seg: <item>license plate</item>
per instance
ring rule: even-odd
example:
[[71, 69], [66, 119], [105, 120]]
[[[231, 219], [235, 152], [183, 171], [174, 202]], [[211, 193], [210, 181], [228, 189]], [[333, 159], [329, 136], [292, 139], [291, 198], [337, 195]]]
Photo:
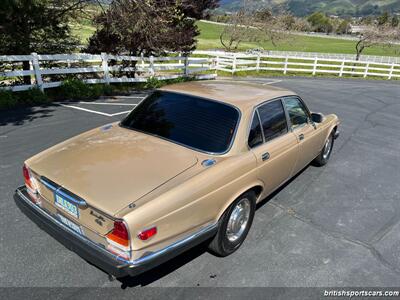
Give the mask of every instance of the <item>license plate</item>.
[[83, 234], [82, 230], [80, 226], [71, 221], [67, 218], [60, 214], [57, 214], [58, 219], [65, 225], [74, 231], [80, 234], [80, 235], [84, 235]]
[[55, 205], [76, 218], [79, 218], [78, 207], [74, 204], [69, 201], [63, 197], [57, 194], [55, 194]]

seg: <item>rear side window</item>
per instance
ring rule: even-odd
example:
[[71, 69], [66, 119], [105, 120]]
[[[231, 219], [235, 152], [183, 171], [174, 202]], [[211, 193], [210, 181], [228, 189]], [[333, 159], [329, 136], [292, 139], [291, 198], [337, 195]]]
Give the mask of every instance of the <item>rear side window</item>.
[[250, 148], [253, 148], [263, 143], [263, 140], [261, 126], [257, 113], [255, 113], [253, 118], [251, 126], [249, 135], [248, 144]]
[[258, 108], [264, 134], [265, 140], [267, 142], [288, 132], [285, 112], [282, 104], [280, 100], [269, 102], [265, 104]]

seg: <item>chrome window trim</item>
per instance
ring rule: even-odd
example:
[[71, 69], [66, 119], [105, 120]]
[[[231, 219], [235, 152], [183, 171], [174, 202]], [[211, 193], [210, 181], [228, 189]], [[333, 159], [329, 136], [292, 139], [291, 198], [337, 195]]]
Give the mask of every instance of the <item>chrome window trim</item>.
[[[311, 113], [309, 109], [301, 97], [297, 95], [289, 95], [282, 97], [282, 103], [286, 112], [287, 112], [288, 120], [288, 126], [290, 123], [290, 130], [293, 132], [306, 126], [311, 124], [312, 125], [311, 117]], [[302, 104], [307, 116], [307, 122], [297, 126], [297, 127], [294, 128], [292, 122], [291, 122], [289, 113], [287, 108], [285, 104], [285, 99], [287, 98], [296, 98]]]
[[259, 122], [261, 130], [262, 138], [263, 142], [261, 143], [264, 144], [266, 142], [264, 133], [264, 129], [263, 128], [261, 118], [258, 110], [257, 108], [256, 112]]
[[[253, 109], [247, 131], [247, 142], [246, 144], [249, 150], [252, 150], [264, 145], [265, 145], [273, 141], [278, 138], [282, 137], [292, 132], [290, 128], [289, 127], [286, 110], [285, 106], [282, 100], [282, 96], [274, 98], [273, 98], [266, 100], [261, 103], [260, 103], [253, 107]], [[286, 123], [287, 131], [286, 133], [276, 137], [271, 140], [267, 141], [265, 141], [265, 139], [263, 127], [261, 122], [261, 118], [257, 109], [261, 106], [274, 101], [281, 101], [281, 104], [285, 113], [286, 119]], [[263, 137], [263, 143], [260, 144], [254, 147], [253, 148], [249, 146], [248, 141], [252, 123], [254, 116], [255, 113], [257, 113], [259, 119]]]
[[242, 117], [242, 113], [240, 109], [234, 105], [223, 101], [216, 100], [211, 98], [207, 98], [195, 95], [189, 93], [179, 92], [173, 92], [162, 90], [155, 90], [157, 91], [165, 93], [183, 95], [218, 103], [234, 108], [238, 112], [238, 116], [235, 129], [232, 136], [230, 143], [225, 151], [221, 152], [212, 152], [206, 151], [193, 147], [177, 142], [161, 136], [136, 129], [133, 129], [122, 125], [122, 122], [143, 102], [148, 98], [151, 94], [141, 101], [123, 120], [119, 122], [119, 126], [126, 129], [131, 130], [152, 136], [184, 147], [198, 152], [210, 155], [217, 156], [223, 155], [228, 153], [231, 149], [234, 143], [239, 126], [241, 122]]

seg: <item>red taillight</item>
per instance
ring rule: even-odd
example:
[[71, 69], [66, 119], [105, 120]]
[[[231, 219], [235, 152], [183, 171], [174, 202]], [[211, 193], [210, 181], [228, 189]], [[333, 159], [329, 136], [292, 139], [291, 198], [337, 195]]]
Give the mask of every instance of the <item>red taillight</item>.
[[37, 187], [35, 183], [35, 179], [32, 176], [30, 171], [28, 167], [24, 164], [23, 167], [23, 173], [25, 184], [25, 185], [27, 188], [28, 193], [32, 201], [37, 204], [40, 204], [40, 200], [38, 196], [38, 192]]
[[153, 227], [149, 229], [143, 231], [138, 234], [138, 238], [141, 240], [148, 240], [148, 239], [156, 234], [157, 234], [157, 227]]
[[34, 189], [31, 179], [30, 172], [26, 165], [24, 163], [23, 168], [23, 174], [25, 182], [25, 185], [28, 187], [32, 189]]
[[129, 245], [129, 235], [128, 230], [124, 222], [119, 220], [118, 220], [114, 222], [114, 227], [112, 231], [107, 235], [107, 239], [110, 241], [114, 242], [124, 247], [128, 247]]

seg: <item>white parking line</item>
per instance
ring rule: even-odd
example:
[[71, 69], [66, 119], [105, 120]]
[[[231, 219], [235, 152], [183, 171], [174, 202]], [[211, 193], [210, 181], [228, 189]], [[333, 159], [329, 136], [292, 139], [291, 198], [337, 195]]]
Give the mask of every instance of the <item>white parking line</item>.
[[76, 106], [70, 105], [60, 104], [61, 106], [69, 108], [78, 110], [87, 112], [101, 115], [109, 117], [117, 116], [118, 115], [125, 114], [131, 111], [126, 111], [110, 114], [93, 110], [88, 109]]
[[145, 96], [115, 96], [112, 98], [117, 99], [143, 99], [147, 97]]
[[132, 111], [123, 111], [125, 112], [120, 112], [109, 115], [111, 116], [115, 116], [123, 114], [126, 114]]
[[83, 104], [100, 105], [106, 105], [123, 106], [135, 106], [138, 104], [122, 103], [113, 103], [97, 102], [86, 102], [80, 101], [82, 102], [78, 102], [78, 104]]
[[272, 80], [274, 81], [264, 83], [261, 85], [269, 85], [277, 83], [282, 82], [282, 80]]

